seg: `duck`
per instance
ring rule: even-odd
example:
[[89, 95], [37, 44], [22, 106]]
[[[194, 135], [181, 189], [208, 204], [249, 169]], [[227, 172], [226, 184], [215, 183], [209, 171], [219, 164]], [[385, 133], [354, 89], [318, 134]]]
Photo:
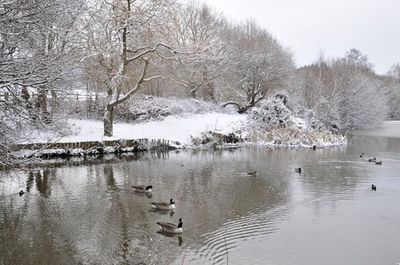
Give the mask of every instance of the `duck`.
[[376, 187], [373, 183], [371, 186], [371, 190], [376, 191]]
[[171, 198], [169, 203], [165, 202], [153, 202], [151, 203], [153, 207], [153, 208], [161, 210], [174, 210], [176, 208], [175, 203], [175, 201]]
[[19, 195], [20, 196], [24, 195], [25, 192], [22, 190], [20, 190]]
[[363, 152], [360, 154], [360, 158], [364, 157], [364, 153]]
[[131, 187], [135, 190], [133, 191], [144, 193], [151, 193], [152, 191], [152, 187], [153, 189], [152, 185], [144, 186], [146, 185], [139, 185], [137, 186], [133, 186]]
[[295, 172], [299, 173], [300, 175], [302, 171], [302, 169], [301, 168], [295, 168]]
[[257, 171], [251, 171], [253, 172], [248, 172], [247, 175], [250, 176], [257, 176]]
[[179, 219], [178, 225], [172, 223], [162, 222], [157, 222], [157, 225], [159, 225], [162, 232], [173, 234], [179, 234], [183, 232], [183, 220], [184, 219], [180, 218]]
[[374, 157], [375, 158], [371, 158], [367, 161], [370, 162], [376, 162], [376, 158]]
[[375, 164], [378, 165], [382, 165], [383, 162], [381, 161], [376, 161]]

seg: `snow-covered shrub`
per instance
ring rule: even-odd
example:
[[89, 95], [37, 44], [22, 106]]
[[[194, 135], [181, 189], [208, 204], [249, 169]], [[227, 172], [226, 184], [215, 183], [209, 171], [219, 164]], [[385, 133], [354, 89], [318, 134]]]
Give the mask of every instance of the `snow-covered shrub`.
[[312, 110], [303, 109], [295, 113], [291, 110], [287, 108], [288, 101], [288, 97], [281, 94], [277, 94], [259, 103], [259, 106], [252, 109], [249, 114], [249, 121], [248, 128], [244, 129], [247, 131], [246, 139], [252, 142], [258, 142], [273, 146], [296, 147], [305, 147], [339, 145], [345, 143], [345, 137], [328, 130], [324, 124], [315, 118]]
[[329, 131], [320, 131], [311, 129], [306, 131], [292, 128], [276, 128], [266, 131], [251, 130], [248, 134], [247, 137], [250, 141], [274, 147], [307, 147], [307, 148], [315, 146], [318, 147], [335, 146], [342, 145], [346, 143], [346, 137], [342, 135], [333, 133]]
[[279, 94], [260, 102], [258, 106], [251, 109], [249, 116], [255, 126], [261, 129], [265, 130], [269, 130], [277, 127], [284, 128], [294, 126], [296, 123], [295, 117], [292, 115], [292, 111], [291, 111], [284, 105], [287, 101], [287, 97], [282, 96]]
[[197, 146], [204, 145], [214, 145], [233, 144], [241, 142], [245, 141], [244, 140], [239, 132], [224, 133], [216, 131], [207, 131], [209, 132], [204, 132], [198, 137], [191, 137], [191, 138], [193, 145]]
[[139, 122], [154, 120], [162, 120], [166, 117], [171, 115], [182, 116], [186, 114], [197, 114], [213, 112], [228, 112], [212, 102], [203, 101], [191, 98], [160, 97], [146, 96], [135, 98], [127, 104], [118, 109], [117, 117], [125, 120]]
[[314, 111], [307, 109], [302, 109], [297, 112], [292, 111], [288, 108], [289, 102], [289, 98], [286, 96], [279, 93], [261, 102], [258, 106], [253, 108], [250, 112], [249, 118], [254, 121], [253, 125], [262, 129], [266, 129], [267, 130], [275, 128], [291, 128], [306, 129], [309, 127], [313, 129], [321, 130], [325, 130], [327, 128], [324, 124], [314, 117]]

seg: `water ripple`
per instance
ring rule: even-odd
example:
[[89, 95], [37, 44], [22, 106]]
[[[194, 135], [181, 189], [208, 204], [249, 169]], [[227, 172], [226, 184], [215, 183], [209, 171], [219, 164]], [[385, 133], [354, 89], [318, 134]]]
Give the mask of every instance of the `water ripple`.
[[261, 214], [253, 214], [234, 220], [229, 221], [223, 224], [222, 227], [214, 231], [201, 235], [204, 240], [204, 244], [199, 250], [199, 256], [204, 257], [213, 262], [213, 264], [218, 264], [226, 262], [226, 258], [229, 258], [229, 252], [230, 252], [239, 246], [241, 241], [250, 240], [254, 240], [270, 234], [275, 231], [275, 224], [278, 220], [284, 209], [284, 207]]

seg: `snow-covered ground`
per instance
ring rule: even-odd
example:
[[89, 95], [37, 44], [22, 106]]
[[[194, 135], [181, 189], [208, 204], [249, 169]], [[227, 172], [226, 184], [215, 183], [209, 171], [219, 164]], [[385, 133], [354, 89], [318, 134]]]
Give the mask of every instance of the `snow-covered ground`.
[[[103, 122], [99, 120], [68, 119], [66, 129], [61, 131], [65, 135], [56, 137], [41, 130], [39, 135], [30, 134], [30, 139], [24, 143], [77, 142], [128, 139], [162, 139], [177, 142], [186, 146], [214, 146], [229, 142], [244, 141], [248, 143], [261, 145], [269, 147], [304, 148], [334, 146], [346, 144], [346, 136], [334, 133], [317, 119], [313, 117], [313, 112], [309, 110], [293, 111], [287, 107], [287, 96], [278, 94], [265, 100], [250, 110], [248, 114], [239, 114], [234, 111], [230, 112], [226, 110], [222, 111], [217, 106], [207, 107], [208, 102], [186, 101], [171, 99], [147, 98], [142, 100], [147, 104], [140, 104], [148, 107], [135, 111], [131, 109], [131, 113], [140, 113], [148, 117], [137, 123], [114, 123], [114, 137], [103, 137]], [[169, 116], [159, 115], [164, 109]], [[168, 102], [171, 106], [165, 107]]]
[[[211, 130], [229, 133], [241, 128], [243, 122], [247, 119], [247, 115], [239, 114], [211, 113], [205, 114], [196, 114], [184, 117], [170, 116], [161, 121], [153, 121], [139, 124], [117, 123], [114, 124], [114, 137], [103, 137], [103, 125], [102, 121], [71, 119], [67, 121], [72, 130], [72, 135], [66, 136], [56, 140], [58, 142], [70, 142], [93, 141], [124, 139], [138, 139], [142, 138], [155, 139], [162, 139], [174, 141], [178, 141], [183, 144], [191, 144], [191, 136], [196, 137], [203, 132]], [[35, 138], [34, 142], [44, 142], [44, 143], [55, 140], [48, 137], [43, 136]]]

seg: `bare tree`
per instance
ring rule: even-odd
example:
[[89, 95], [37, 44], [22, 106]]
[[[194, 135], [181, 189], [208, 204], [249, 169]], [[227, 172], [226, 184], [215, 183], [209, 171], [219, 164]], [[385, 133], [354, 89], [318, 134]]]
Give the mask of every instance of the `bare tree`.
[[396, 79], [400, 81], [400, 64], [398, 63], [396, 63], [392, 65], [387, 73], [387, 75]]
[[385, 85], [388, 89], [389, 93], [389, 107], [390, 109], [389, 114], [389, 118], [399, 120], [400, 118], [400, 63], [395, 63], [397, 64], [393, 64], [387, 74], [384, 78]]
[[296, 78], [301, 85], [303, 93], [302, 96], [306, 108], [313, 109], [320, 120], [334, 128], [345, 129], [375, 127], [386, 118], [388, 111], [388, 90], [381, 78], [374, 73], [371, 68], [366, 56], [360, 56], [360, 52], [351, 50], [345, 57], [328, 61], [323, 59], [312, 65], [297, 70]]
[[[161, 64], [167, 60], [173, 59], [177, 53], [171, 46], [164, 42], [160, 32], [165, 23], [163, 13], [166, 10], [171, 7], [172, 2], [165, 0], [147, 1], [149, 0], [137, 0], [111, 1], [112, 0], [103, 2], [100, 6], [94, 8], [90, 25], [88, 45], [91, 50], [90, 58], [95, 58], [94, 62], [101, 67], [105, 68], [107, 73], [105, 83], [108, 97], [103, 119], [105, 136], [112, 136], [113, 132], [113, 124], [114, 112], [117, 106], [125, 101], [138, 92], [143, 83], [162, 76], [158, 73], [149, 74], [150, 64], [154, 60], [154, 70], [156, 65]], [[105, 30], [101, 32], [103, 26]]]
[[372, 73], [373, 71], [373, 67], [372, 63], [369, 62], [368, 56], [364, 54], [360, 51], [354, 48], [353, 48], [346, 52], [346, 56], [342, 59], [346, 64], [351, 65], [358, 68], [360, 70], [366, 71], [368, 73]]
[[171, 13], [171, 22], [170, 31], [166, 33], [171, 40], [171, 43], [179, 47], [182, 52], [180, 60], [175, 62], [171, 67], [169, 78], [179, 84], [185, 87], [191, 97], [196, 98], [202, 89], [203, 97], [207, 99], [216, 100], [214, 80], [218, 78], [221, 74], [220, 69], [224, 53], [225, 44], [220, 37], [221, 31], [226, 23], [222, 15], [212, 10], [209, 6], [204, 3], [201, 4], [196, 1], [190, 1], [184, 4], [179, 4], [179, 8]]
[[68, 77], [73, 75], [73, 62], [77, 53], [73, 44], [74, 40], [73, 35], [77, 32], [75, 23], [84, 8], [84, 1], [77, 0], [71, 1], [67, 4], [60, 0], [49, 1], [51, 0], [32, 1], [2, 0], [0, 4], [0, 95], [0, 134], [0, 151], [6, 155], [0, 157], [0, 163], [7, 165], [13, 162], [9, 154], [15, 143], [25, 140], [32, 133], [28, 130], [43, 129], [49, 121], [47, 99], [47, 90], [60, 92], [63, 84]]
[[281, 89], [285, 87], [294, 68], [294, 65], [291, 53], [286, 50], [266, 31], [262, 29], [253, 21], [249, 21], [243, 24], [227, 26], [224, 36], [227, 44], [225, 60], [226, 60], [226, 66], [224, 76], [224, 84], [230, 91], [228, 98], [238, 99], [236, 100], [231, 100], [223, 104], [223, 106], [232, 105], [237, 106], [239, 114], [245, 112], [265, 97], [269, 90]]
[[386, 119], [388, 108], [386, 93], [383, 83], [379, 80], [365, 75], [365, 74], [359, 72], [353, 74], [346, 85], [342, 87], [341, 96], [339, 103], [340, 115], [340, 128], [372, 128], [377, 126]]

